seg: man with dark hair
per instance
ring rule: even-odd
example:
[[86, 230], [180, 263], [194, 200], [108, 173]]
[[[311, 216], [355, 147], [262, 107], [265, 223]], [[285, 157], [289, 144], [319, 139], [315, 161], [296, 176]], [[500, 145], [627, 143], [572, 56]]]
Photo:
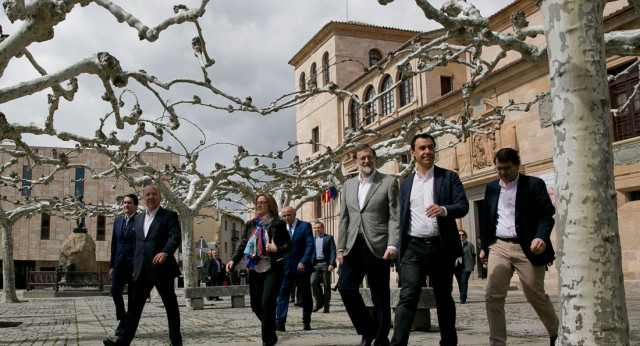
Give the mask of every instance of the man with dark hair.
[[116, 309], [116, 317], [119, 323], [114, 335], [120, 335], [123, 329], [126, 316], [123, 294], [124, 286], [128, 284], [128, 294], [130, 295], [132, 289], [130, 280], [133, 272], [134, 256], [133, 246], [134, 226], [133, 217], [137, 214], [138, 200], [137, 196], [133, 194], [126, 194], [123, 199], [123, 207], [124, 215], [116, 218], [113, 225], [111, 245], [111, 253], [109, 275], [112, 280], [111, 293]]
[[467, 299], [468, 283], [470, 276], [474, 269], [476, 261], [476, 254], [474, 246], [467, 239], [467, 232], [461, 229], [459, 231], [460, 242], [462, 243], [463, 256], [456, 261], [456, 265], [454, 273], [458, 284], [460, 296], [460, 303], [465, 304]]
[[172, 346], [182, 346], [182, 337], [180, 329], [180, 314], [174, 287], [174, 279], [181, 274], [174, 254], [181, 242], [181, 232], [179, 218], [176, 212], [165, 209], [160, 206], [162, 199], [159, 189], [153, 185], [149, 185], [142, 190], [147, 210], [134, 218], [135, 225], [134, 236], [134, 253], [133, 290], [123, 330], [115, 342], [110, 339], [103, 340], [104, 345], [123, 345], [128, 346], [134, 338], [145, 303], [151, 289], [155, 286], [164, 303], [169, 325], [169, 337]]
[[411, 328], [424, 282], [428, 276], [435, 296], [439, 328], [441, 337], [440, 345], [457, 345], [458, 340], [455, 325], [456, 316], [455, 303], [452, 297], [452, 286], [454, 265], [457, 259], [462, 256], [462, 248], [459, 238], [456, 219], [464, 217], [468, 213], [469, 205], [462, 183], [455, 172], [435, 166], [436, 143], [434, 137], [426, 133], [415, 135], [411, 142], [411, 154], [416, 162], [416, 171], [403, 180], [400, 187], [400, 231], [401, 289], [398, 303], [395, 311], [394, 332], [391, 345], [407, 345]]
[[[331, 273], [336, 266], [336, 246], [333, 236], [325, 233], [323, 222], [318, 221], [313, 225], [313, 229], [315, 236], [315, 250], [313, 258], [315, 270], [311, 276], [311, 284], [316, 302], [313, 312], [316, 312], [324, 307], [323, 313], [330, 313], [331, 287]], [[320, 284], [321, 280], [324, 285], [324, 292]]]
[[[362, 335], [361, 345], [369, 345], [375, 340], [375, 345], [387, 345], [390, 326], [390, 290], [389, 286], [390, 268], [389, 261], [397, 257], [398, 231], [398, 183], [393, 177], [377, 172], [375, 168], [376, 158], [375, 150], [365, 144], [360, 144], [355, 148], [354, 157], [359, 172], [358, 176], [346, 181], [343, 189], [340, 214], [337, 257], [341, 264], [341, 275], [338, 286], [345, 307], [358, 334]], [[371, 318], [358, 289], [366, 274], [371, 294], [375, 318]]]
[[494, 162], [499, 179], [487, 184], [483, 206], [483, 222], [480, 227], [481, 235], [480, 257], [488, 266], [488, 276], [485, 299], [490, 332], [490, 345], [505, 345], [507, 337], [504, 305], [507, 292], [514, 271], [517, 271], [525, 296], [538, 315], [550, 335], [550, 344], [554, 345], [557, 337], [559, 322], [554, 307], [544, 289], [544, 281], [546, 265], [553, 261], [555, 257], [550, 238], [554, 223], [555, 210], [549, 198], [544, 181], [538, 178], [519, 174], [520, 159], [516, 150], [509, 148], [502, 148], [495, 154]]

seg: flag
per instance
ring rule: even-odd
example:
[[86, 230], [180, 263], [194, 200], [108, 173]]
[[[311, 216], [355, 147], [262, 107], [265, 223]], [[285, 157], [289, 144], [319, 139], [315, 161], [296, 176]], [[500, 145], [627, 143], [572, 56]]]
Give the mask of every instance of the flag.
[[331, 198], [328, 190], [324, 192], [323, 192], [321, 196], [321, 199], [323, 203], [325, 203], [329, 202], [330, 198]]
[[335, 187], [331, 187], [331, 188], [323, 193], [321, 197], [322, 202], [327, 203], [331, 201], [331, 199], [335, 199], [337, 196], [337, 190]]

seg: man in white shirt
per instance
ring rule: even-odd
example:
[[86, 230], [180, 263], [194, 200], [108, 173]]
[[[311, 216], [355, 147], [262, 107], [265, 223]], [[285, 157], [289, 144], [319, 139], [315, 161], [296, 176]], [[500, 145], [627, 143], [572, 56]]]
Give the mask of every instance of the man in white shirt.
[[[341, 275], [338, 286], [345, 307], [358, 334], [362, 335], [361, 345], [369, 345], [375, 340], [375, 345], [389, 345], [388, 335], [390, 328], [390, 291], [389, 284], [390, 260], [395, 259], [397, 255], [398, 233], [398, 184], [395, 178], [377, 172], [375, 168], [376, 158], [375, 152], [368, 144], [358, 144], [355, 149], [353, 156], [358, 168], [359, 174], [345, 183], [342, 195], [337, 249], [337, 258], [341, 263]], [[373, 303], [375, 319], [371, 318], [359, 290], [365, 274], [371, 291], [371, 298]]]
[[544, 277], [547, 264], [553, 262], [555, 254], [549, 237], [553, 229], [555, 209], [549, 198], [544, 181], [535, 177], [530, 177], [519, 173], [520, 159], [516, 150], [509, 148], [502, 148], [495, 154], [494, 163], [500, 179], [487, 184], [483, 206], [483, 222], [480, 227], [481, 235], [480, 257], [488, 267], [488, 276], [485, 300], [490, 331], [490, 345], [505, 345], [507, 337], [504, 304], [513, 272], [517, 271], [525, 295], [545, 326], [550, 338], [550, 344], [554, 345], [557, 337], [559, 322], [554, 307], [544, 289]]
[[455, 327], [456, 312], [452, 292], [453, 272], [456, 259], [462, 256], [462, 248], [455, 219], [464, 217], [468, 213], [469, 205], [461, 181], [455, 172], [434, 166], [436, 147], [435, 139], [429, 134], [420, 132], [411, 140], [411, 154], [416, 162], [416, 172], [403, 180], [400, 189], [400, 230], [401, 290], [398, 304], [395, 311], [394, 332], [391, 345], [407, 345], [417, 306], [424, 283], [428, 275], [435, 296], [439, 328], [441, 337], [440, 345], [457, 345], [457, 335]]

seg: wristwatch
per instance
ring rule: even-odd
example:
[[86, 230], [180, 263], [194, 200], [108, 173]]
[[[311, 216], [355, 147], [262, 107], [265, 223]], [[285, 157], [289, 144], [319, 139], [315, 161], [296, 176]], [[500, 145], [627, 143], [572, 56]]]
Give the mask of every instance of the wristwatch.
[[162, 252], [162, 253], [164, 257], [168, 257], [170, 255], [166, 252]]

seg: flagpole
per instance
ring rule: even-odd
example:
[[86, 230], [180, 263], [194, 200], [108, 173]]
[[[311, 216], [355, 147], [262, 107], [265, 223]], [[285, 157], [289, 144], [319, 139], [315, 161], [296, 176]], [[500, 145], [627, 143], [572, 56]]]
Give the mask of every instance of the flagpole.
[[345, 0], [346, 8], [346, 19], [347, 23], [349, 21], [348, 10], [348, 0]]

